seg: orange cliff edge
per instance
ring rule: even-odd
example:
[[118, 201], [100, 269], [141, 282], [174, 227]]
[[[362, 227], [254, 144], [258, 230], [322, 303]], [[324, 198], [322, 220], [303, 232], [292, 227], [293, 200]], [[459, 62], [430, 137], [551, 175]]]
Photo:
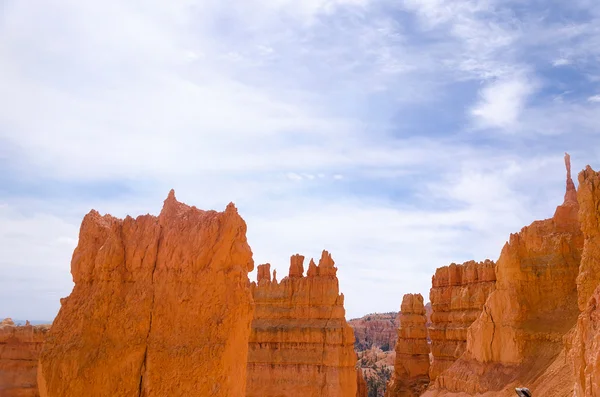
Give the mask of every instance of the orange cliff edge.
[[361, 381], [355, 368], [356, 355], [353, 349], [354, 337], [351, 327], [346, 323], [343, 294], [339, 294], [339, 287], [333, 260], [327, 251], [323, 251], [318, 267], [312, 259], [304, 277], [303, 256], [295, 255], [291, 257], [289, 276], [278, 282], [270, 277], [270, 264], [259, 265], [257, 269], [257, 283], [252, 283], [251, 288], [256, 307], [248, 349], [247, 397], [354, 397], [357, 393], [357, 384]]
[[247, 275], [253, 268], [252, 252], [246, 240], [246, 225], [233, 204], [229, 204], [224, 212], [204, 211], [178, 202], [171, 190], [158, 217], [147, 215], [122, 220], [93, 210], [84, 218], [81, 226], [78, 245], [73, 254], [71, 269], [75, 286], [70, 296], [61, 300], [61, 308], [48, 334], [39, 362], [38, 380], [41, 397], [122, 396], [207, 396], [240, 397], [245, 396], [246, 356], [253, 310], [253, 304]]
[[429, 383], [429, 373], [430, 365], [426, 323], [427, 321], [425, 308], [421, 294], [405, 294], [401, 305], [400, 324], [396, 348], [396, 358], [393, 377], [388, 384], [385, 395], [387, 397], [417, 397], [422, 393]]

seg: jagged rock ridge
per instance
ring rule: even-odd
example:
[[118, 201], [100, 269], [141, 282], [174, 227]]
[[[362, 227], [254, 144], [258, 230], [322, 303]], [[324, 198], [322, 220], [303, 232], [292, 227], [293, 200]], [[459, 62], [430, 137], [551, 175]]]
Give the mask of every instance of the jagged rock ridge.
[[355, 396], [357, 392], [356, 354], [353, 349], [354, 337], [352, 329], [345, 321], [344, 298], [339, 289], [334, 262], [327, 251], [323, 251], [318, 267], [312, 259], [305, 277], [303, 264], [304, 256], [292, 255], [289, 276], [278, 282], [269, 278], [270, 264], [259, 265], [257, 283], [252, 283], [251, 288], [256, 307], [248, 350], [247, 397], [284, 397], [288, 396], [325, 397], [338, 397]]
[[247, 273], [253, 269], [252, 253], [246, 239], [246, 225], [231, 203], [224, 212], [204, 211], [178, 202], [171, 190], [158, 217], [147, 215], [121, 220], [92, 210], [82, 221], [78, 245], [73, 254], [71, 269], [75, 286], [70, 296], [61, 300], [61, 308], [49, 333], [41, 355], [38, 376], [41, 397], [120, 396], [186, 396], [191, 395], [240, 397], [245, 394], [246, 354], [253, 308]]

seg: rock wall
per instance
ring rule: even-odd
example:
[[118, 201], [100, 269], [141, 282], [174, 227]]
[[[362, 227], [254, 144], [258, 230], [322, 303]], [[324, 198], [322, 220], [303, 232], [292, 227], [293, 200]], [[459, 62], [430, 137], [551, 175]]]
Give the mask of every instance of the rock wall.
[[252, 253], [246, 239], [246, 225], [231, 203], [224, 212], [204, 211], [178, 202], [171, 190], [158, 217], [147, 215], [121, 220], [92, 210], [82, 221], [78, 245], [73, 254], [71, 269], [75, 286], [70, 296], [61, 300], [61, 308], [49, 333], [41, 355], [38, 378], [41, 397], [120, 396], [243, 396], [245, 392], [246, 358], [253, 308], [247, 273], [253, 269]]
[[468, 261], [460, 265], [454, 264], [438, 268], [432, 279], [432, 287], [430, 291], [430, 299], [432, 307], [431, 324], [428, 329], [433, 359], [430, 369], [430, 379], [435, 380], [437, 376], [451, 366], [465, 352], [467, 341], [467, 329], [481, 314], [482, 308], [488, 297], [495, 287], [495, 265], [493, 261], [487, 260], [483, 262]]
[[429, 383], [429, 354], [430, 350], [427, 340], [426, 315], [422, 294], [405, 294], [401, 306], [400, 327], [398, 331], [398, 338], [396, 348], [396, 358], [393, 377], [388, 385], [385, 397], [413, 397], [420, 396]]
[[374, 346], [380, 348], [385, 351], [394, 350], [397, 338], [397, 329], [399, 325], [398, 317], [399, 313], [394, 312], [388, 313], [376, 313], [367, 315], [356, 319], [352, 319], [348, 321], [349, 325], [353, 328], [355, 337], [355, 351], [361, 351], [367, 350]]
[[575, 324], [578, 312], [576, 279], [582, 255], [583, 237], [578, 219], [578, 204], [574, 185], [570, 177], [570, 166], [567, 155], [567, 189], [563, 205], [558, 206], [553, 217], [543, 221], [536, 221], [516, 234], [512, 234], [502, 251], [496, 267], [496, 290], [490, 294], [478, 319], [472, 324], [467, 333], [467, 349], [464, 355], [436, 379], [436, 389], [441, 390], [472, 393], [497, 392], [504, 390], [514, 393], [511, 388], [520, 383], [527, 385], [534, 385], [549, 368], [557, 372], [543, 384], [536, 383], [540, 388], [547, 387], [552, 382], [562, 382], [553, 389], [533, 395], [555, 396], [564, 395], [569, 390], [557, 390], [569, 383], [565, 363], [563, 338]]
[[339, 287], [333, 260], [327, 251], [323, 251], [318, 267], [312, 259], [305, 277], [302, 256], [292, 255], [289, 276], [278, 282], [269, 277], [270, 264], [258, 266], [258, 283], [252, 283], [251, 287], [256, 307], [248, 351], [247, 386], [246, 395], [250, 397], [284, 397], [288, 396], [323, 397], [344, 397], [357, 395], [356, 355], [353, 349], [354, 335], [351, 327], [346, 323], [343, 294], [339, 294]]
[[28, 323], [24, 326], [16, 326], [11, 319], [5, 319], [0, 324], [0, 396], [5, 397], [35, 397], [39, 396], [37, 384], [37, 364], [44, 340], [50, 325], [41, 325], [33, 326]]
[[572, 337], [570, 349], [575, 382], [573, 395], [577, 397], [587, 397], [600, 396], [600, 173], [594, 171], [588, 166], [579, 176], [578, 200], [580, 204], [579, 218], [584, 236], [584, 246], [579, 274], [577, 278], [578, 296], [578, 303], [581, 313], [578, 318], [577, 325]]

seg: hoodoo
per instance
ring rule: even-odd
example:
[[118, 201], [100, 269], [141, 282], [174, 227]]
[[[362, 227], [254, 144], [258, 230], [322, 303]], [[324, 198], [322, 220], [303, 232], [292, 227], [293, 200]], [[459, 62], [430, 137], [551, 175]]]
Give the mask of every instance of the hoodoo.
[[318, 267], [311, 259], [307, 273], [304, 277], [303, 256], [295, 255], [291, 257], [289, 276], [278, 282], [269, 278], [270, 265], [258, 265], [258, 281], [251, 286], [256, 307], [248, 351], [248, 372], [247, 397], [342, 397], [355, 396], [357, 392], [356, 354], [353, 349], [354, 339], [352, 328], [346, 323], [343, 294], [339, 294], [339, 287], [333, 260], [327, 251], [323, 251]]
[[406, 294], [403, 298], [401, 308], [400, 325], [396, 347], [396, 359], [393, 376], [388, 385], [385, 397], [418, 397], [429, 384], [429, 348], [427, 340], [426, 315], [422, 294]]
[[41, 355], [38, 376], [41, 397], [122, 396], [207, 396], [240, 397], [245, 395], [246, 355], [253, 308], [247, 273], [253, 269], [252, 253], [246, 239], [246, 224], [231, 203], [224, 212], [204, 211], [178, 202], [171, 190], [158, 217], [147, 215], [121, 220], [92, 210], [82, 221], [78, 245], [73, 254], [71, 269], [75, 286], [70, 296], [61, 300], [61, 308], [50, 331]]

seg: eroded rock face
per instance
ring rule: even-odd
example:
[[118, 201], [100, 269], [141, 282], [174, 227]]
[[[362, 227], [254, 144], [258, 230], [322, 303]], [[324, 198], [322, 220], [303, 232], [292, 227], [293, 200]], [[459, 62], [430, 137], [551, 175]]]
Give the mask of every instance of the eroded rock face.
[[426, 315], [422, 294], [405, 294], [401, 306], [400, 327], [398, 331], [398, 338], [396, 348], [396, 358], [393, 376], [386, 391], [385, 397], [419, 397], [429, 383], [429, 348], [427, 340]]
[[172, 190], [158, 217], [147, 215], [121, 220], [92, 210], [82, 221], [78, 245], [73, 254], [71, 269], [75, 285], [70, 296], [60, 301], [62, 305], [50, 331], [41, 355], [38, 377], [42, 397], [119, 396], [241, 396], [245, 394], [246, 354], [253, 308], [247, 273], [253, 269], [252, 253], [246, 239], [246, 225], [231, 203], [224, 212], [204, 211], [178, 202]]
[[35, 397], [39, 396], [37, 384], [37, 368], [38, 360], [44, 340], [50, 325], [41, 325], [33, 326], [29, 324], [22, 326], [16, 326], [11, 319], [4, 319], [0, 324], [0, 396], [5, 397]]
[[461, 265], [453, 264], [437, 269], [435, 274], [432, 278], [432, 287], [430, 291], [430, 300], [432, 305], [431, 324], [428, 329], [431, 345], [433, 360], [430, 370], [430, 379], [435, 380], [439, 374], [451, 366], [465, 351], [467, 338], [467, 329], [481, 314], [482, 308], [488, 297], [495, 287], [495, 265], [493, 261], [487, 260], [483, 262], [468, 261]]
[[355, 350], [360, 351], [368, 350], [373, 346], [380, 348], [385, 351], [394, 350], [397, 338], [397, 329], [399, 325], [398, 312], [391, 312], [389, 313], [376, 313], [367, 315], [356, 319], [352, 319], [348, 321], [349, 325], [353, 328], [355, 337]]
[[579, 274], [577, 278], [578, 294], [578, 303], [581, 310], [572, 338], [570, 356], [572, 360], [575, 382], [573, 396], [578, 397], [600, 396], [600, 173], [594, 171], [588, 166], [579, 176], [578, 198], [580, 205], [579, 217], [585, 240]]
[[364, 378], [363, 371], [359, 368], [356, 369], [357, 383], [357, 390], [356, 397], [368, 397], [367, 386], [366, 382]]
[[502, 390], [513, 382], [522, 382], [534, 383], [537, 377], [552, 365], [563, 350], [563, 337], [575, 324], [578, 312], [576, 279], [582, 254], [583, 239], [578, 218], [579, 203], [574, 199], [574, 186], [568, 172], [565, 202], [557, 208], [553, 217], [543, 221], [536, 221], [516, 234], [511, 234], [509, 241], [504, 247], [496, 266], [496, 290], [490, 294], [481, 314], [467, 331], [467, 350], [461, 358], [436, 379], [437, 389], [471, 393]]
[[257, 284], [252, 283], [251, 287], [256, 307], [248, 351], [247, 387], [246, 396], [253, 397], [305, 396], [310, 397], [344, 397], [357, 395], [356, 355], [353, 349], [354, 339], [352, 328], [346, 323], [343, 294], [339, 294], [339, 287], [333, 260], [328, 252], [324, 251], [318, 266], [311, 260], [307, 276], [303, 275], [303, 257], [299, 255], [292, 256], [289, 276], [278, 282], [274, 280], [268, 282], [264, 279]]

